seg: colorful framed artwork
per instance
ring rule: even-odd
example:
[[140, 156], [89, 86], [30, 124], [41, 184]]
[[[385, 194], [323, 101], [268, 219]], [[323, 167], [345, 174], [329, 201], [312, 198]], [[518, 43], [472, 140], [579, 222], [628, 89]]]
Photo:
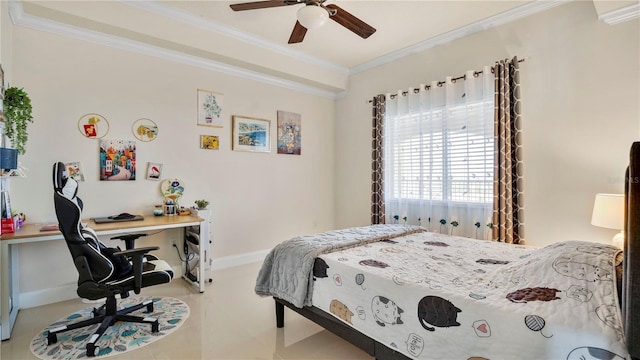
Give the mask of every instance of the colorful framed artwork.
[[232, 118], [232, 149], [236, 151], [263, 152], [270, 152], [270, 121], [268, 120], [241, 116], [234, 115]]
[[83, 170], [82, 172], [82, 167], [80, 162], [71, 162], [69, 163], [65, 163], [65, 166], [69, 174], [69, 176], [77, 181], [83, 181], [85, 180]]
[[127, 140], [100, 140], [100, 181], [111, 181], [136, 180], [136, 145], [135, 141]]
[[277, 111], [277, 153], [282, 154], [301, 155], [301, 116], [302, 115], [284, 111]]
[[207, 90], [199, 89], [197, 91], [197, 104], [198, 108], [197, 115], [197, 125], [215, 127], [223, 127], [222, 115], [223, 99], [223, 94]]
[[94, 113], [89, 113], [84, 115], [79, 119], [78, 124], [78, 128], [80, 132], [84, 136], [88, 138], [102, 138], [108, 133], [109, 129], [109, 123], [106, 118], [101, 115]]
[[201, 149], [205, 149], [218, 150], [219, 148], [219, 140], [218, 136], [205, 135], [201, 135], [200, 138], [200, 147]]
[[141, 118], [136, 120], [132, 125], [132, 133], [138, 140], [142, 141], [147, 142], [155, 140], [158, 134], [158, 127], [155, 122], [150, 119], [145, 118]]
[[162, 173], [162, 165], [161, 163], [157, 163], [149, 162], [147, 168], [147, 174], [146, 179], [148, 180], [159, 181], [161, 177]]

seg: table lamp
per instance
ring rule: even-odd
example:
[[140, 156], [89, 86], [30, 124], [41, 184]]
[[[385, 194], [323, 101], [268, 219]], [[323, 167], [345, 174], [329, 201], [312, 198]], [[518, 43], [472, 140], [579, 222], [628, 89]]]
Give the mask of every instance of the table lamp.
[[624, 194], [610, 194], [598, 193], [596, 195], [593, 210], [591, 224], [600, 227], [620, 230], [620, 232], [613, 237], [612, 242], [613, 245], [621, 249], [623, 248], [624, 240]]

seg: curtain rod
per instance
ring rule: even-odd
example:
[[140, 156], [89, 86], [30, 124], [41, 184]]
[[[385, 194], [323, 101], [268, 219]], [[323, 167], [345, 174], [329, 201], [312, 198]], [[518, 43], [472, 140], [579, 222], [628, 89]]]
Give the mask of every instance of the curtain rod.
[[[461, 76], [460, 76], [450, 79], [454, 83], [458, 80], [462, 79], [466, 79], [466, 74]], [[480, 70], [478, 71], [474, 71], [474, 77], [476, 77], [483, 73], [483, 72], [484, 71]], [[446, 83], [446, 81], [440, 81], [436, 83], [439, 88], [440, 87]], [[415, 94], [419, 93], [421, 89], [419, 88], [414, 88], [413, 91]], [[424, 89], [428, 91], [431, 87], [431, 85], [425, 85]], [[398, 94], [391, 94], [389, 98], [393, 99], [398, 96], [396, 95]], [[410, 92], [408, 91], [403, 91], [401, 95], [405, 96]], [[518, 59], [518, 63], [524, 62], [526, 58]], [[374, 101], [372, 100], [368, 100], [368, 103], [372, 103]], [[493, 74], [494, 70], [493, 67], [491, 67], [491, 71]]]

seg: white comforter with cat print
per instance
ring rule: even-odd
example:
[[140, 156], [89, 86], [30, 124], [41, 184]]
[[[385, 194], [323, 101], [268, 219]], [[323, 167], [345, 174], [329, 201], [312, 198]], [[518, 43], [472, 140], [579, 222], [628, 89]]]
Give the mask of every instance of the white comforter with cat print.
[[617, 249], [607, 245], [576, 241], [559, 243], [541, 249], [430, 233], [419, 233], [322, 255], [327, 274], [316, 273], [313, 305], [330, 313], [361, 332], [389, 347], [415, 359], [602, 359], [628, 359], [622, 328], [616, 288], [614, 262]]
[[311, 295], [313, 290], [312, 271], [315, 258], [321, 254], [349, 247], [404, 235], [416, 232], [422, 232], [426, 230], [418, 226], [413, 226], [393, 224], [381, 224], [368, 226], [329, 231], [322, 233], [297, 237], [283, 242], [273, 248], [265, 258], [257, 278], [255, 289], [256, 294], [263, 296], [275, 296], [287, 301], [298, 307], [311, 306]]

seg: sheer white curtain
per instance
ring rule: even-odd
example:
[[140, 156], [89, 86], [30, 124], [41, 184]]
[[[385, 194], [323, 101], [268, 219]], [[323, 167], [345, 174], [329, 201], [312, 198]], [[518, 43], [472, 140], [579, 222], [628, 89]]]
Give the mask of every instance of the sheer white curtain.
[[386, 210], [386, 223], [420, 224], [434, 232], [477, 238], [490, 238], [493, 202], [494, 148], [494, 77], [489, 67], [485, 67], [481, 72], [468, 71], [464, 77], [453, 79], [449, 76], [444, 82], [432, 82], [430, 85], [386, 95], [386, 106], [384, 132], [384, 194]]

